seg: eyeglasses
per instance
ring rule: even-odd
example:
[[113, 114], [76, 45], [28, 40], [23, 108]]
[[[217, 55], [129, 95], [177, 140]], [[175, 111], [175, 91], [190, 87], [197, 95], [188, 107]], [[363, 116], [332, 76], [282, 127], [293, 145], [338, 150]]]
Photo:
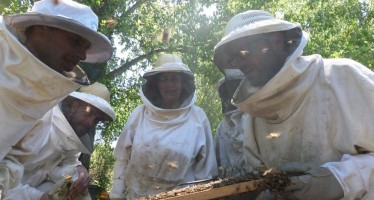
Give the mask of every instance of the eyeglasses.
[[262, 55], [266, 54], [270, 51], [270, 47], [261, 47], [257, 46], [257, 48], [254, 48], [250, 47], [246, 49], [243, 49], [235, 53], [228, 61], [230, 67], [234, 68], [238, 68], [243, 61], [247, 61], [251, 55]]

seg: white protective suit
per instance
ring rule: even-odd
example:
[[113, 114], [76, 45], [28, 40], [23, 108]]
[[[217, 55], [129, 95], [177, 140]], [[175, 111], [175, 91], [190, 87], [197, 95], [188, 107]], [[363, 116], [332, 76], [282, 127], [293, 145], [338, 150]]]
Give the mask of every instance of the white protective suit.
[[16, 143], [27, 134], [30, 129], [34, 126], [37, 120], [43, 117], [43, 115], [51, 109], [71, 92], [82, 86], [79, 84], [70, 80], [47, 66], [31, 54], [6, 27], [0, 15], [0, 94], [0, 111], [3, 115], [0, 119], [0, 160], [2, 160], [5, 156]]
[[139, 196], [149, 195], [169, 190], [175, 189], [178, 184], [196, 180], [213, 178], [211, 177], [217, 173], [217, 167], [210, 125], [205, 112], [199, 107], [194, 105], [197, 94], [193, 93], [193, 98], [189, 98], [188, 104], [178, 109], [162, 109], [154, 106], [144, 95], [142, 89], [140, 89], [140, 96], [145, 104], [139, 106], [133, 111], [126, 124], [121, 134], [114, 152], [116, 160], [114, 168], [113, 188], [110, 193], [110, 198], [124, 198], [133, 199]]
[[[244, 142], [244, 150], [247, 163], [254, 167], [269, 167], [279, 166], [285, 162], [297, 161], [325, 167], [332, 171], [344, 190], [344, 199], [363, 199], [370, 200], [374, 199], [374, 132], [374, 73], [364, 66], [350, 59], [324, 59], [319, 55], [301, 56], [302, 51], [306, 44], [307, 40], [304, 33], [301, 43], [293, 54], [289, 56], [280, 72], [260, 89], [251, 88], [247, 81], [243, 80], [234, 97], [237, 105], [241, 110], [249, 113], [244, 120], [245, 137]], [[366, 151], [372, 152], [364, 154], [359, 154]]]
[[224, 113], [223, 120], [218, 124], [214, 142], [217, 161], [219, 167], [228, 168], [233, 168], [242, 166], [244, 162], [243, 147], [243, 142], [244, 132], [242, 126], [242, 120], [243, 112], [238, 109], [230, 111]]
[[[29, 52], [5, 26], [3, 19], [0, 15], [0, 110], [1, 115], [0, 120], [0, 184], [3, 188], [3, 194], [9, 187], [13, 187], [19, 182], [13, 178], [18, 176], [21, 172], [17, 171], [17, 168], [7, 168], [6, 166], [17, 161], [11, 157], [4, 158], [15, 144], [21, 139], [38, 123], [37, 121], [42, 118], [44, 114], [50, 110], [71, 92], [83, 85], [69, 79], [50, 68], [40, 61]], [[73, 72], [81, 82], [87, 84], [88, 80], [83, 71], [77, 66]]]
[[61, 111], [58, 105], [56, 106], [46, 114], [38, 123], [12, 150], [9, 154], [14, 157], [20, 162], [19, 166], [14, 165], [19, 168], [24, 168], [24, 172], [21, 183], [13, 188], [9, 189], [4, 198], [4, 199], [15, 200], [39, 200], [43, 194], [43, 193], [52, 189], [53, 183], [63, 179], [68, 175], [73, 175], [73, 180], [77, 180], [77, 173], [72, 174], [75, 170], [76, 166], [81, 164], [78, 160], [81, 152], [84, 153], [90, 154], [86, 147], [82, 144], [80, 140]]

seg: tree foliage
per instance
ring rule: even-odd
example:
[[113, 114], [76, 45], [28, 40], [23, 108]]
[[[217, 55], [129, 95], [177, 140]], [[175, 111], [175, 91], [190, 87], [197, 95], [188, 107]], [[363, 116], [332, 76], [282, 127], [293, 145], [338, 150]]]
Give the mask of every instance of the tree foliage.
[[[347, 57], [358, 61], [370, 68], [374, 68], [374, 12], [372, 0], [337, 0], [333, 1], [315, 0], [280, 0], [276, 1], [264, 0], [214, 0], [89, 0], [78, 1], [91, 6], [100, 19], [100, 31], [109, 37], [114, 44], [113, 48], [117, 52], [108, 63], [106, 71], [100, 81], [108, 86], [111, 92], [111, 103], [115, 109], [117, 116], [117, 120], [110, 124], [104, 124], [100, 126], [100, 139], [97, 143], [91, 162], [91, 169], [92, 177], [103, 187], [110, 188], [110, 177], [114, 160], [111, 154], [113, 147], [112, 142], [117, 139], [128, 117], [134, 108], [142, 103], [137, 92], [142, 83], [141, 76], [144, 70], [150, 68], [152, 64], [160, 53], [166, 52], [180, 54], [183, 60], [191, 69], [195, 73], [198, 93], [197, 105], [201, 106], [206, 112], [211, 124], [214, 133], [217, 125], [221, 118], [220, 100], [215, 89], [215, 84], [222, 76], [213, 63], [213, 49], [223, 35], [223, 31], [228, 20], [237, 13], [252, 9], [259, 9], [266, 10], [285, 20], [299, 22], [304, 30], [310, 34], [310, 41], [304, 51], [304, 55], [317, 53], [325, 57]], [[3, 0], [0, 4], [0, 14], [6, 14], [24, 12], [32, 5], [32, 1]], [[207, 11], [212, 11], [209, 16]]]

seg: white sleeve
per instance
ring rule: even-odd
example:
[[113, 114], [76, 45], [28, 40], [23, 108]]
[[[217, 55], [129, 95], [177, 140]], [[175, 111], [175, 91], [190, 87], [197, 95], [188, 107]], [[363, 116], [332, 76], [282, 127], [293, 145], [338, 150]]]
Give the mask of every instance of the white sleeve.
[[222, 132], [222, 120], [218, 125], [216, 129], [216, 132], [214, 140], [214, 144], [216, 157], [218, 166], [222, 166], [222, 160], [224, 159], [224, 155], [221, 154], [221, 152], [224, 152], [224, 146], [220, 144], [223, 143]]
[[77, 179], [76, 166], [77, 165], [61, 165], [63, 166], [58, 166], [54, 169], [51, 172], [48, 176], [49, 176], [47, 180], [47, 181], [51, 181], [56, 183], [57, 182], [61, 180], [61, 179], [65, 179], [66, 176], [72, 176], [74, 181]]
[[131, 126], [130, 125], [126, 125], [123, 130], [119, 138], [113, 154], [116, 160], [114, 164], [113, 177], [113, 185], [109, 195], [110, 198], [123, 199], [127, 198], [126, 197], [125, 192], [126, 188], [125, 181], [125, 174], [127, 166], [128, 163], [131, 156], [132, 138], [129, 130], [126, 128]]
[[28, 186], [30, 185], [25, 185], [19, 184], [19, 185], [9, 190], [3, 198], [3, 200], [40, 200], [40, 199], [44, 193], [45, 192], [40, 191], [35, 188]]
[[63, 179], [67, 176], [72, 176], [74, 181], [77, 179], [76, 167], [79, 165], [82, 165], [80, 161], [78, 160], [81, 153], [76, 151], [65, 151], [63, 154], [63, 158], [54, 169], [50, 172], [49, 176], [50, 180], [54, 182], [58, 182], [59, 180]]
[[[343, 200], [347, 200], [360, 199], [369, 191], [373, 190], [374, 184], [374, 153], [367, 154], [351, 155], [345, 154], [340, 162], [331, 162], [325, 163], [322, 167], [328, 168], [335, 176], [340, 183], [344, 191], [344, 196]], [[365, 199], [371, 199], [370, 198]]]
[[24, 170], [24, 168], [22, 164], [18, 162], [18, 161], [14, 156], [8, 155], [4, 158], [4, 159], [0, 161], [0, 186], [2, 186], [3, 190], [3, 192], [2, 190], [3, 195], [7, 193], [7, 191], [15, 187], [19, 184], [20, 184], [23, 176]]
[[39, 191], [35, 188], [33, 188], [28, 185], [23, 185], [21, 182], [24, 172], [24, 168], [22, 164], [18, 162], [18, 160], [13, 156], [8, 154], [0, 163], [0, 183], [3, 187], [3, 199], [6, 200], [39, 200], [44, 193]]
[[195, 179], [198, 180], [203, 179], [212, 178], [218, 175], [218, 172], [217, 161], [214, 149], [213, 138], [211, 129], [209, 121], [206, 116], [205, 112], [201, 110], [201, 116], [204, 129], [205, 141], [205, 145], [203, 145], [199, 152], [198, 160], [197, 161], [195, 171]]
[[61, 162], [59, 162], [63, 165], [75, 165], [75, 166], [83, 164], [79, 161], [79, 158], [81, 154], [80, 152], [74, 151], [67, 151], [67, 152], [65, 151], [63, 155], [63, 158]]
[[114, 162], [114, 166], [113, 185], [109, 195], [110, 197], [110, 199], [117, 198], [122, 199], [120, 198], [125, 199], [125, 191], [126, 187], [124, 178], [126, 166], [127, 166], [124, 160], [116, 159], [115, 164]]

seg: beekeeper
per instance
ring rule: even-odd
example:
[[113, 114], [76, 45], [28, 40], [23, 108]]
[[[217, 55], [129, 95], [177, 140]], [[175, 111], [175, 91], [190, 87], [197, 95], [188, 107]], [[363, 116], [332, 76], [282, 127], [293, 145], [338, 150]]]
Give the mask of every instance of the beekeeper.
[[243, 142], [244, 132], [242, 126], [242, 117], [244, 112], [240, 111], [237, 107], [232, 104], [232, 97], [233, 93], [243, 78], [242, 74], [228, 79], [224, 77], [219, 80], [217, 84], [217, 88], [219, 95], [221, 99], [222, 109], [223, 118], [217, 127], [214, 142], [216, 155], [219, 172], [219, 177], [224, 178], [239, 175], [246, 172], [246, 166], [244, 162], [243, 146]]
[[113, 184], [110, 194], [110, 199], [133, 199], [143, 196], [150, 195], [177, 188], [179, 184], [202, 179], [209, 179], [217, 173], [217, 167], [210, 124], [204, 111], [199, 107], [195, 105], [196, 95], [194, 80], [194, 75], [178, 56], [170, 54], [163, 54], [157, 59], [153, 69], [146, 71], [143, 76], [147, 81], [139, 91], [143, 104], [137, 107], [130, 116], [120, 136], [114, 151], [114, 155], [116, 159], [114, 167]]
[[18, 141], [26, 135], [42, 116], [70, 93], [83, 85], [88, 85], [96, 80], [89, 80], [86, 74], [89, 70], [84, 71], [77, 65], [80, 61], [90, 63], [104, 63], [109, 60], [112, 54], [111, 44], [107, 37], [97, 32], [98, 18], [89, 7], [69, 0], [43, 0], [35, 3], [30, 12], [6, 16], [0, 16], [0, 93], [0, 111], [1, 115], [0, 120], [0, 190], [7, 187], [9, 179], [4, 157]]
[[243, 123], [245, 132], [244, 145], [244, 152], [247, 164], [254, 167], [264, 167], [268, 168], [277, 167], [285, 171], [300, 174], [292, 178], [292, 184], [278, 195], [285, 199], [374, 199], [374, 157], [372, 153], [374, 149], [374, 103], [374, 73], [363, 65], [350, 59], [325, 59], [318, 55], [302, 56], [302, 52], [308, 41], [308, 35], [301, 30], [300, 24], [274, 18], [270, 13], [258, 10], [252, 10], [235, 15], [227, 24], [223, 39], [215, 46], [214, 62], [221, 71], [225, 73], [233, 69], [239, 69], [245, 74], [246, 79], [242, 81], [234, 95], [234, 101], [239, 109], [249, 114]]
[[[23, 168], [24, 172], [21, 178], [21, 183], [8, 190], [3, 199], [31, 200], [48, 199], [48, 195], [54, 195], [52, 190], [57, 182], [64, 180], [66, 176], [72, 176], [75, 183], [74, 187], [70, 192], [70, 197], [75, 197], [85, 190], [86, 190], [89, 183], [89, 176], [87, 171], [78, 160], [81, 153], [92, 154], [91, 142], [88, 136], [89, 131], [95, 128], [98, 122], [111, 121], [115, 120], [115, 114], [109, 103], [109, 92], [105, 85], [96, 82], [92, 85], [80, 89], [80, 92], [73, 92], [58, 105], [48, 112], [38, 124], [19, 142], [15, 145], [9, 154], [18, 161], [20, 165], [13, 164], [12, 167]], [[12, 174], [12, 178], [19, 178], [20, 174]]]

